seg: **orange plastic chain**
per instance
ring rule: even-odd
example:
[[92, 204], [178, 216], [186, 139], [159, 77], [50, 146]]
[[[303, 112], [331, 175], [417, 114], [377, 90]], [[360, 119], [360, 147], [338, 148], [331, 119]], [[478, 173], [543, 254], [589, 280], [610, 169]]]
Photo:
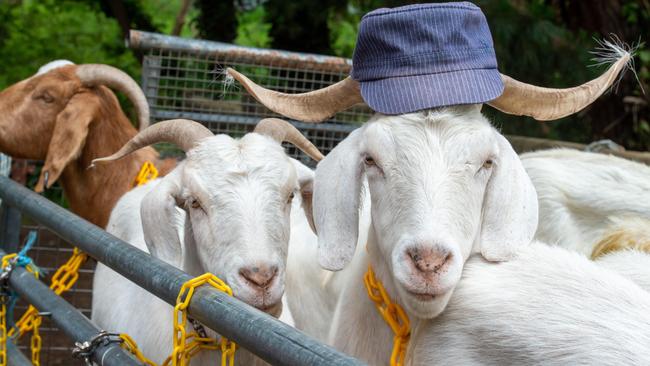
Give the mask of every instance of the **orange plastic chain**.
[[154, 164], [148, 161], [145, 161], [142, 166], [132, 185], [134, 187], [140, 186], [147, 183], [152, 180], [158, 177], [158, 171], [154, 165]]
[[377, 309], [382, 317], [390, 327], [394, 333], [393, 348], [390, 361], [390, 366], [400, 366], [404, 365], [406, 350], [410, 337], [410, 323], [407, 315], [399, 304], [393, 302], [388, 295], [381, 282], [377, 280], [371, 266], [369, 266], [364, 278], [364, 282], [370, 299], [374, 302]]

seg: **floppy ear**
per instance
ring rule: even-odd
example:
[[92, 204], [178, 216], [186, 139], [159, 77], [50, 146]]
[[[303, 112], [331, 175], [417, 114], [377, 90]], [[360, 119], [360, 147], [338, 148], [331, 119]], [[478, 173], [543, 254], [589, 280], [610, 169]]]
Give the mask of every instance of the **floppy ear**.
[[325, 269], [335, 271], [341, 270], [353, 258], [358, 238], [359, 210], [363, 173], [359, 144], [363, 131], [363, 127], [354, 131], [344, 140], [335, 147], [317, 166], [314, 185], [313, 209], [315, 226], [318, 236], [318, 253], [320, 266]]
[[315, 234], [316, 230], [314, 224], [312, 207], [313, 185], [315, 175], [314, 171], [309, 168], [298, 161], [294, 159], [290, 159], [296, 169], [297, 177], [300, 189], [302, 201], [302, 207], [311, 228]]
[[500, 155], [497, 160], [491, 177], [486, 189], [483, 207], [483, 217], [480, 242], [480, 248], [482, 256], [489, 261], [506, 261], [516, 256], [518, 249], [522, 246], [530, 243], [536, 231], [538, 220], [538, 203], [536, 191], [519, 158], [507, 140], [501, 135], [497, 133], [500, 151]]
[[140, 209], [142, 223], [145, 241], [151, 255], [179, 268], [181, 264], [181, 243], [178, 230], [179, 225], [184, 225], [184, 216], [177, 208], [177, 198], [180, 194], [181, 188], [180, 180], [181, 176], [182, 166], [179, 165], [176, 169], [161, 179], [159, 183], [143, 198]]
[[58, 115], [56, 119], [46, 157], [39, 179], [35, 187], [35, 191], [39, 193], [53, 185], [59, 177], [66, 166], [80, 155], [82, 149], [85, 143], [90, 123], [92, 122], [99, 107], [99, 101], [96, 96], [90, 93], [80, 93], [73, 96], [69, 101], [66, 106]]

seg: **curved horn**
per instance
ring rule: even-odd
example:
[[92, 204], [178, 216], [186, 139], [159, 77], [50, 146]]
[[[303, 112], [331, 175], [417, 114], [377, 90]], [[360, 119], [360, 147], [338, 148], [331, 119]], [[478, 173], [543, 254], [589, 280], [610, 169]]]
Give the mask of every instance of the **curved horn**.
[[105, 163], [119, 159], [137, 150], [155, 143], [162, 142], [172, 142], [186, 152], [196, 145], [201, 139], [208, 137], [213, 136], [212, 132], [200, 123], [191, 120], [181, 119], [175, 119], [159, 122], [140, 132], [130, 140], [118, 151], [110, 156], [102, 158], [94, 159], [91, 163], [91, 167], [98, 163]]
[[77, 66], [76, 70], [76, 74], [84, 84], [93, 85], [105, 85], [124, 93], [135, 107], [137, 112], [139, 124], [139, 130], [141, 131], [148, 127], [150, 118], [149, 107], [145, 95], [137, 83], [126, 73], [114, 67], [100, 64], [86, 64]]
[[562, 89], [544, 88], [521, 82], [502, 74], [502, 78], [505, 85], [504, 93], [498, 98], [487, 103], [493, 107], [505, 113], [517, 115], [526, 115], [542, 121], [558, 119], [580, 111], [593, 102], [606, 91], [614, 82], [619, 74], [627, 65], [631, 56], [626, 52], [601, 76], [577, 87]]
[[285, 141], [292, 144], [316, 161], [321, 161], [324, 157], [320, 151], [294, 126], [288, 122], [277, 118], [267, 118], [259, 121], [253, 132], [267, 136], [281, 143]]
[[281, 93], [261, 87], [234, 69], [228, 68], [227, 73], [241, 83], [248, 92], [258, 101], [274, 112], [293, 119], [308, 122], [320, 122], [343, 110], [347, 109], [358, 103], [363, 103], [358, 82], [349, 77], [327, 87], [306, 93], [294, 94]]

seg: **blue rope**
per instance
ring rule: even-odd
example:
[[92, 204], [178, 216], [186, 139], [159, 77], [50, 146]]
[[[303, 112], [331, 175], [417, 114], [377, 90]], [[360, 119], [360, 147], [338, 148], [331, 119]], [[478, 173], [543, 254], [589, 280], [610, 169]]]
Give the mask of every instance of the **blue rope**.
[[[36, 241], [37, 237], [37, 233], [35, 230], [31, 230], [26, 237], [24, 245], [15, 258], [15, 266], [28, 267], [38, 275], [40, 275], [40, 270], [33, 262], [31, 258], [27, 256], [27, 252], [32, 248]], [[14, 290], [10, 289], [9, 288], [7, 308], [7, 316], [6, 316], [9, 326], [13, 328], [15, 326], [14, 313], [14, 309], [19, 296]]]

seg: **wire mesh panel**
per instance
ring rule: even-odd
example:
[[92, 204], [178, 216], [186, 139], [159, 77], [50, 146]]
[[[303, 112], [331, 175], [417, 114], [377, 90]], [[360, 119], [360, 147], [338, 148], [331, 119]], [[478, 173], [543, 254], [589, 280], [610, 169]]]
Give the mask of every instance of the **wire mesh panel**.
[[[149, 102], [154, 120], [177, 118], [189, 118], [203, 123], [215, 133], [225, 133], [235, 137], [245, 134], [263, 117], [278, 116], [260, 104], [235, 82], [226, 82], [225, 69], [231, 67], [243, 73], [260, 85], [287, 93], [298, 93], [326, 87], [349, 75], [351, 61], [343, 58], [241, 47], [222, 43], [187, 39], [137, 31], [131, 31], [130, 46], [144, 52], [142, 85]], [[371, 113], [367, 106], [361, 104], [337, 114], [323, 124], [309, 124], [292, 121], [325, 155], [351, 131], [361, 123], [367, 120]], [[290, 154], [309, 164], [308, 159], [288, 145]]]
[[[29, 231], [33, 230], [37, 231], [37, 241], [28, 254], [42, 271], [42, 280], [49, 285], [53, 275], [59, 267], [67, 261], [72, 254], [73, 249], [71, 245], [46, 228], [28, 218], [24, 218], [20, 236], [22, 244]], [[55, 366], [84, 365], [83, 361], [72, 358], [71, 350], [74, 345], [73, 341], [64, 333], [46, 315], [42, 317], [42, 324], [39, 329], [42, 340], [42, 348], [40, 354], [40, 361], [41, 365]], [[86, 316], [90, 318], [91, 310], [93, 273], [96, 264], [95, 260], [90, 259], [79, 269], [79, 278], [74, 286], [61, 296]], [[30, 342], [31, 332], [27, 332], [18, 342], [19, 348], [28, 358], [30, 354]], [[27, 309], [28, 304], [20, 299], [14, 311], [14, 317], [16, 322]]]

